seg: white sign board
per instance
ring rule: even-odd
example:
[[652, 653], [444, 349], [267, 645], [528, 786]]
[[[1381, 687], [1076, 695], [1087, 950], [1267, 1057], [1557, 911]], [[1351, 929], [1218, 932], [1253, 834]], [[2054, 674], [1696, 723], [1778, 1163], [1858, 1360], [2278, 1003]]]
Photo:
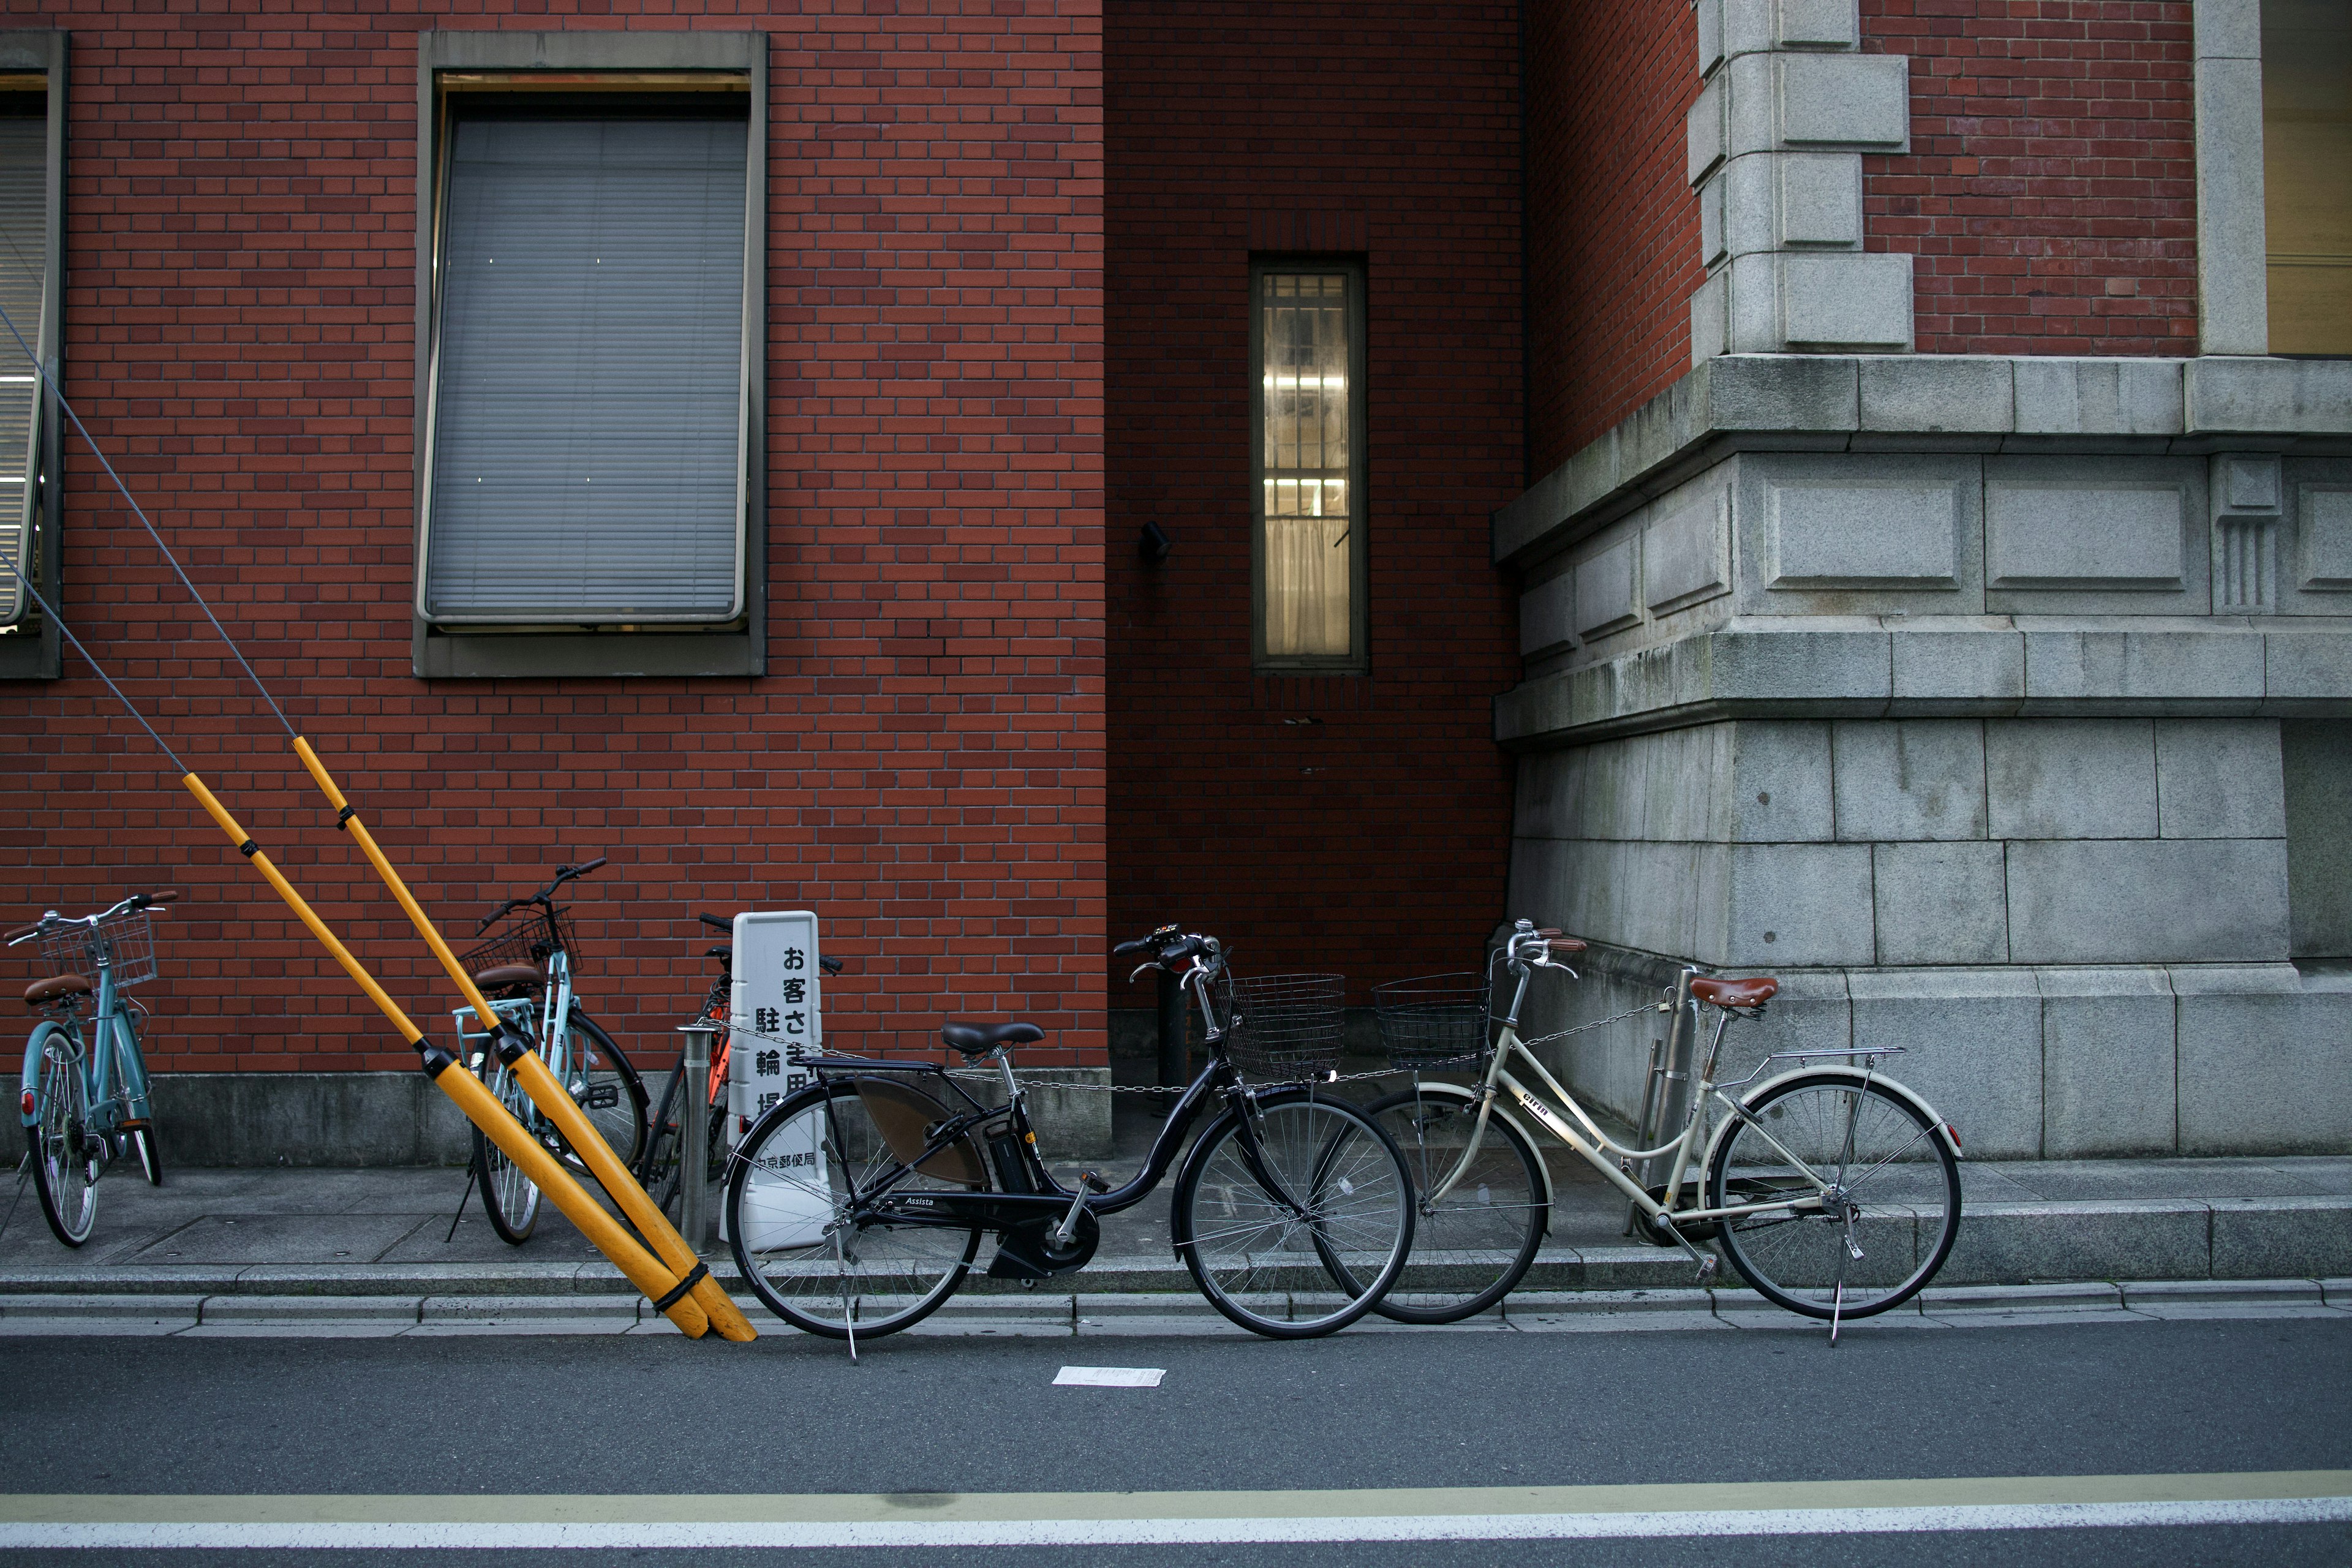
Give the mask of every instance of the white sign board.
[[[813, 1081], [808, 1070], [791, 1064], [793, 1054], [815, 1054], [822, 1048], [820, 946], [816, 916], [806, 910], [740, 913], [734, 920], [727, 1123], [731, 1145], [767, 1108]], [[743, 1207], [746, 1246], [757, 1250], [812, 1244], [821, 1238], [832, 1207], [818, 1119], [809, 1119], [805, 1147], [788, 1147], [786, 1139], [769, 1140], [761, 1163], [746, 1178]]]

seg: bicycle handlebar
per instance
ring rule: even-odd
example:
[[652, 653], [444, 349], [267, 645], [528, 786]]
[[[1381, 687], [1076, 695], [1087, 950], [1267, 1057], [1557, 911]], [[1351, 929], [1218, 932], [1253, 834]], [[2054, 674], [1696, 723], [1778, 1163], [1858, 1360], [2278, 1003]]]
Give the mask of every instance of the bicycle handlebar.
[[593, 861], [578, 866], [560, 865], [551, 881], [533, 894], [508, 900], [484, 917], [478, 926], [477, 935], [486, 931], [499, 919], [514, 909], [538, 905], [552, 910], [551, 894], [566, 882], [583, 877], [608, 864], [609, 857], [599, 857]]
[[14, 946], [38, 934], [50, 923], [96, 925], [121, 913], [162, 906], [176, 900], [181, 896], [176, 889], [165, 889], [151, 894], [135, 892], [99, 913], [81, 917], [66, 917], [55, 910], [47, 911], [38, 922], [8, 931], [3, 939], [8, 946]]

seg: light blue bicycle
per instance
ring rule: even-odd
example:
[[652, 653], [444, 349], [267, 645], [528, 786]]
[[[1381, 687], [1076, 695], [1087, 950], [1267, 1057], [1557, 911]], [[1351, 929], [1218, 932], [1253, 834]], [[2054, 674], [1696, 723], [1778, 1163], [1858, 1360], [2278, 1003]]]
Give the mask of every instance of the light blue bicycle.
[[[638, 1076], [621, 1048], [574, 998], [575, 949], [563, 911], [552, 900], [561, 887], [607, 864], [603, 857], [583, 866], [562, 866], [545, 889], [502, 903], [480, 923], [484, 932], [502, 920], [509, 921], [499, 934], [458, 959], [507, 1024], [532, 1045], [548, 1070], [565, 1088], [625, 1168], [638, 1160], [647, 1135], [646, 1096]], [[578, 1175], [592, 1173], [533, 1102], [469, 1007], [455, 1010], [462, 1057], [520, 1123]], [[493, 1230], [511, 1246], [527, 1241], [536, 1225], [541, 1194], [524, 1173], [477, 1129], [473, 1168]]]
[[137, 1153], [148, 1182], [160, 1185], [163, 1171], [148, 1101], [149, 1086], [139, 1038], [145, 1010], [125, 994], [128, 988], [154, 977], [156, 967], [151, 912], [176, 899], [176, 891], [131, 895], [100, 914], [68, 918], [50, 910], [34, 924], [6, 933], [11, 948], [37, 938], [51, 973], [25, 991], [26, 1005], [52, 1014], [34, 1029], [25, 1052], [19, 1104], [33, 1174], [48, 1226], [67, 1247], [80, 1247], [90, 1236], [95, 1215], [95, 1186], [107, 1163], [128, 1147]]

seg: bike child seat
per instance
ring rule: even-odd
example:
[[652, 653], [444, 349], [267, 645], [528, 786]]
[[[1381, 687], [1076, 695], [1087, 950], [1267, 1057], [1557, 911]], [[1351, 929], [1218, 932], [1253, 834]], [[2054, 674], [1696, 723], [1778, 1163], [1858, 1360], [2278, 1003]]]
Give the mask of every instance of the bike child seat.
[[65, 973], [33, 983], [24, 993], [25, 1003], [29, 1007], [39, 1008], [68, 997], [89, 994], [93, 989], [92, 982], [79, 973]]
[[942, 1028], [941, 1037], [945, 1043], [969, 1058], [977, 1057], [1003, 1046], [1034, 1042], [1044, 1039], [1044, 1031], [1034, 1024], [1014, 1021], [991, 1026], [949, 1024]]

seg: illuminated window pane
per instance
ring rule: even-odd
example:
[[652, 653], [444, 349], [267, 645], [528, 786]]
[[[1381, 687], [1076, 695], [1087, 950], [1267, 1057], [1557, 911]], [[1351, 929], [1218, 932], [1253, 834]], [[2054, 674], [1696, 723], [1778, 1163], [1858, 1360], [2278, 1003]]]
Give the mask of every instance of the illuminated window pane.
[[2342, 0], [2263, 0], [2263, 173], [2267, 233], [2270, 349], [2277, 353], [2352, 354], [2352, 8]]
[[1343, 271], [1267, 271], [1261, 274], [1259, 297], [1263, 423], [1261, 521], [1263, 654], [1272, 658], [1346, 658], [1354, 653], [1354, 552], [1361, 545], [1354, 507], [1350, 348], [1351, 275]]

